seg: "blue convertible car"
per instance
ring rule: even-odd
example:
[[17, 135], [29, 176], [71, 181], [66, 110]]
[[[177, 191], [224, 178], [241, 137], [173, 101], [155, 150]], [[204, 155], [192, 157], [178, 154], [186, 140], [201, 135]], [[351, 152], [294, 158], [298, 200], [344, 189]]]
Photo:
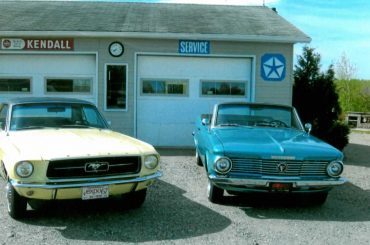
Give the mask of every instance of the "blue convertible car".
[[208, 177], [208, 200], [217, 203], [222, 201], [224, 190], [232, 194], [251, 191], [306, 193], [310, 194], [314, 203], [319, 204], [324, 203], [331, 188], [345, 183], [346, 179], [340, 176], [343, 171], [343, 154], [335, 148], [310, 135], [311, 125], [307, 124], [303, 126], [296, 111], [293, 107], [281, 105], [246, 103], [222, 103], [214, 106], [213, 115], [202, 115], [197, 122], [195, 130], [193, 134], [195, 143], [197, 164], [205, 167]]

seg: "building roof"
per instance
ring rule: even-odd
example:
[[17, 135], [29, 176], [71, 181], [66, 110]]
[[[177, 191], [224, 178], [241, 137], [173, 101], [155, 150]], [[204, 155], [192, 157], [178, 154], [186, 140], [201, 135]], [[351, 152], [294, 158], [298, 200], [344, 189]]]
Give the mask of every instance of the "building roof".
[[51, 1], [0, 1], [0, 37], [39, 36], [67, 36], [106, 37], [134, 37], [171, 39], [186, 38], [203, 38], [213, 40], [256, 41], [293, 43], [300, 42], [310, 42], [310, 38], [305, 34], [268, 7], [258, 6], [237, 6], [215, 5], [181, 4], [146, 3], [109, 2]]

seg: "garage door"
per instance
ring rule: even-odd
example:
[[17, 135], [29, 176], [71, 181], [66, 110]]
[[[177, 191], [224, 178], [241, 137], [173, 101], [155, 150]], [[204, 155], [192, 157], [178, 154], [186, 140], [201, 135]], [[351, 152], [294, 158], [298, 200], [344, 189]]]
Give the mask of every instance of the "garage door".
[[96, 98], [95, 93], [96, 87], [96, 60], [95, 55], [72, 55], [65, 54], [61, 55], [49, 54], [0, 54], [0, 99], [5, 100], [10, 97], [29, 96], [68, 97], [84, 99], [96, 103]]
[[192, 132], [194, 129], [196, 118], [200, 115], [206, 113], [210, 113], [215, 103], [226, 101], [251, 101], [252, 88], [251, 79], [251, 73], [252, 59], [247, 58], [185, 57], [159, 56], [138, 56], [137, 93], [137, 137], [156, 146], [167, 146], [174, 147], [193, 146]]

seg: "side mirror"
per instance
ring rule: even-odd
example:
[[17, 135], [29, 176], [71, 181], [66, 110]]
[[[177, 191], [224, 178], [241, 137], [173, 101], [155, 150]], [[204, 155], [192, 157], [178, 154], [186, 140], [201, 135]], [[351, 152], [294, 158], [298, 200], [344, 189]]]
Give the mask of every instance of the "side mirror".
[[312, 124], [310, 123], [306, 123], [304, 126], [305, 129], [308, 134], [310, 134], [310, 133], [312, 129]]
[[209, 125], [209, 119], [207, 118], [203, 118], [201, 121], [202, 125], [204, 126]]

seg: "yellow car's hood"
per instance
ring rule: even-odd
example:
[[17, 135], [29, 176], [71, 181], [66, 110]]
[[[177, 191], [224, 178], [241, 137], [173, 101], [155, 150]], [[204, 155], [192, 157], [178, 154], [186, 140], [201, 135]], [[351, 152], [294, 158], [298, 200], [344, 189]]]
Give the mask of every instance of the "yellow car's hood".
[[104, 156], [115, 155], [130, 155], [147, 153], [151, 153], [155, 152], [154, 148], [150, 145], [130, 137], [110, 130], [90, 129], [43, 129], [41, 130], [28, 130], [12, 132], [7, 137], [10, 143], [18, 153], [21, 158], [26, 159], [33, 159], [48, 160], [55, 159], [79, 157]]

